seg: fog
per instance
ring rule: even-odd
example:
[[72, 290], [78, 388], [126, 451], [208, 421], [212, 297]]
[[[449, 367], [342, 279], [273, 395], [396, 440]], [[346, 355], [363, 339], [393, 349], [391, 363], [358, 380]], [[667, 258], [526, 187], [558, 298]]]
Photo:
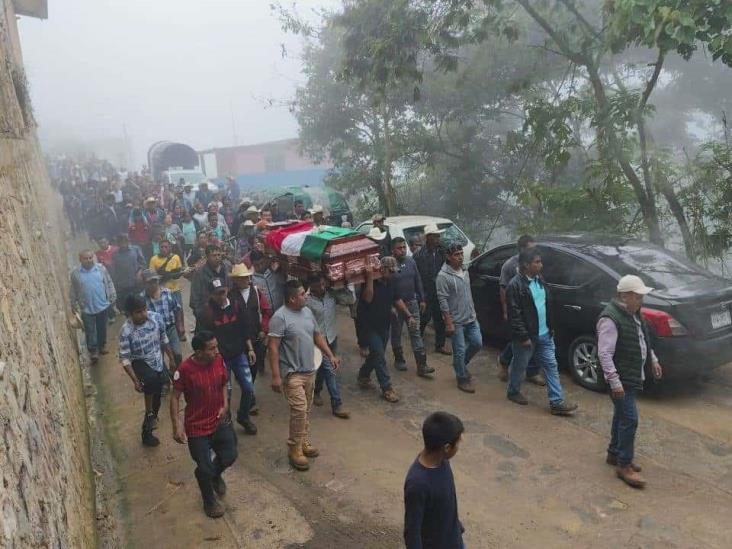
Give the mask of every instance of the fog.
[[[199, 149], [261, 142], [297, 136], [297, 123], [281, 102], [291, 97], [296, 83], [300, 81], [299, 40], [283, 32], [265, 0], [49, 0], [49, 19], [45, 21], [21, 17], [20, 28], [24, 58], [41, 139], [47, 151], [58, 150], [58, 144], [112, 141], [137, 168], [146, 161], [146, 149], [155, 141], [165, 139], [183, 141]], [[336, 4], [331, 0], [305, 1], [304, 15], [312, 8]], [[283, 44], [288, 56], [282, 58]]]

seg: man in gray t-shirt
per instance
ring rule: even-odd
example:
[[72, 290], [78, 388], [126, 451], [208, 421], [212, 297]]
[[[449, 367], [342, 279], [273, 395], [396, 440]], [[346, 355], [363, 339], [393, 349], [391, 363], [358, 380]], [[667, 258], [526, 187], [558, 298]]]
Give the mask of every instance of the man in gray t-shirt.
[[272, 389], [276, 392], [283, 392], [290, 408], [289, 437], [287, 442], [289, 449], [288, 455], [290, 463], [296, 470], [307, 470], [310, 466], [307, 458], [316, 457], [320, 452], [309, 442], [309, 417], [312, 406], [316, 370], [315, 357], [315, 345], [326, 356], [336, 370], [340, 365], [340, 359], [333, 354], [325, 338], [321, 333], [313, 314], [306, 306], [306, 293], [300, 281], [292, 280], [285, 283], [285, 304], [277, 310], [270, 320], [268, 355], [272, 376]]

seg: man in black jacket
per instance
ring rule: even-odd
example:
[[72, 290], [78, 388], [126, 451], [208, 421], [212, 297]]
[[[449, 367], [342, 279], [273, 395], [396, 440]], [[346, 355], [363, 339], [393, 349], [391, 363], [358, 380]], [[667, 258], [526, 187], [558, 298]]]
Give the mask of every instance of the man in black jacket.
[[446, 337], [445, 326], [436, 293], [436, 278], [445, 262], [445, 251], [440, 242], [442, 232], [434, 223], [424, 227], [425, 245], [413, 256], [420, 274], [425, 295], [426, 306], [420, 317], [420, 331], [423, 338], [428, 323], [433, 319], [435, 332], [435, 346], [436, 352], [447, 355], [452, 353], [445, 348]]
[[529, 402], [520, 390], [527, 366], [532, 357], [538, 367], [543, 369], [546, 381], [551, 413], [555, 415], [570, 415], [577, 409], [577, 405], [565, 402], [558, 371], [555, 346], [551, 326], [548, 289], [540, 276], [543, 266], [540, 252], [536, 248], [523, 250], [519, 257], [519, 273], [512, 279], [507, 288], [508, 310], [512, 336], [513, 357], [510, 368], [510, 374], [507, 391], [507, 398], [518, 404], [525, 405]]

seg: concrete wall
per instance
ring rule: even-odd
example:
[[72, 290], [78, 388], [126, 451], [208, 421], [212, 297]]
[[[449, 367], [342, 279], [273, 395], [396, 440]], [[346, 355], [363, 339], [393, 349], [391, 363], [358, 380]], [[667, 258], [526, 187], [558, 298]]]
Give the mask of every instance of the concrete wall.
[[16, 23], [10, 0], [1, 0], [3, 4], [0, 14], [0, 431], [0, 547], [60, 547], [85, 548], [95, 546], [93, 479], [89, 458], [88, 428], [75, 333], [69, 328], [66, 317], [68, 273], [58, 198], [50, 189], [37, 141], [30, 106], [23, 91], [22, 66], [18, 64], [19, 52], [13, 51]]

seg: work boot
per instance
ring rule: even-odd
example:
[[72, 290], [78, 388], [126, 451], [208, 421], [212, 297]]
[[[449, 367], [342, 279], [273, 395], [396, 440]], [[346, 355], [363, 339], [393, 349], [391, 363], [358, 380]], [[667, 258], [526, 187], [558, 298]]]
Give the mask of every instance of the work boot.
[[144, 420], [142, 426], [142, 430], [141, 437], [143, 445], [149, 447], [157, 447], [160, 443], [158, 438], [153, 435], [153, 431], [155, 422], [155, 414], [151, 412], [145, 414]]
[[475, 393], [475, 387], [472, 379], [467, 379], [465, 380], [458, 380], [457, 385], [458, 389], [464, 392], [469, 393]]
[[350, 414], [348, 411], [344, 410], [342, 406], [340, 405], [332, 409], [332, 414], [336, 417], [343, 419], [348, 419], [350, 418]]
[[250, 435], [257, 435], [257, 428], [255, 424], [248, 418], [245, 419], [237, 419], [237, 423], [244, 428], [245, 434]]
[[364, 389], [371, 389], [373, 386], [370, 377], [358, 377], [358, 382], [359, 388]]
[[302, 452], [305, 457], [310, 458], [314, 458], [319, 456], [319, 452], [317, 448], [313, 446], [310, 442], [304, 442], [302, 445]]
[[426, 356], [421, 356], [417, 358], [417, 375], [424, 377], [428, 377], [435, 372], [434, 368], [427, 365], [427, 361]]
[[226, 494], [227, 488], [225, 481], [220, 474], [218, 477], [214, 477], [212, 481], [213, 490], [219, 497], [223, 497]]
[[315, 393], [313, 399], [313, 405], [319, 407], [323, 405], [323, 400], [320, 394], [321, 393]]
[[645, 481], [638, 472], [634, 471], [631, 465], [621, 467], [617, 467], [616, 472], [617, 476], [627, 484], [632, 487], [637, 488], [643, 488], [646, 483]]
[[[606, 463], [613, 466], [618, 466], [618, 462], [617, 457], [613, 454], [608, 453], [606, 459]], [[643, 468], [635, 463], [631, 463], [630, 466], [635, 472], [641, 472]]]
[[308, 460], [303, 453], [301, 445], [289, 445], [288, 448], [288, 459], [291, 466], [297, 470], [301, 471], [305, 471], [309, 469], [309, 464]]
[[508, 400], [520, 405], [528, 405], [528, 400], [522, 393], [518, 392], [516, 393], [508, 394], [507, 396]]
[[206, 515], [212, 518], [218, 518], [224, 515], [224, 509], [217, 499], [215, 493], [215, 489], [216, 481], [200, 473], [197, 468], [194, 472], [201, 494]]
[[218, 518], [222, 517], [225, 513], [225, 509], [218, 500], [214, 499], [213, 501], [208, 503], [204, 502], [204, 510], [207, 516], [211, 518]]
[[383, 398], [388, 402], [393, 403], [399, 402], [399, 398], [397, 394], [393, 388], [389, 388], [389, 389], [384, 390], [382, 394]]
[[395, 360], [394, 364], [394, 368], [399, 371], [407, 371], [407, 367], [405, 358], [403, 352], [402, 348], [393, 348], [393, 351]]
[[560, 402], [555, 404], [555, 403], [550, 404], [550, 411], [552, 415], [567, 416], [571, 415], [577, 410], [578, 406], [576, 403], [569, 403], [565, 401]]
[[542, 375], [539, 373], [536, 374], [531, 376], [526, 376], [526, 381], [534, 384], [540, 386], [546, 386], [546, 382]]

